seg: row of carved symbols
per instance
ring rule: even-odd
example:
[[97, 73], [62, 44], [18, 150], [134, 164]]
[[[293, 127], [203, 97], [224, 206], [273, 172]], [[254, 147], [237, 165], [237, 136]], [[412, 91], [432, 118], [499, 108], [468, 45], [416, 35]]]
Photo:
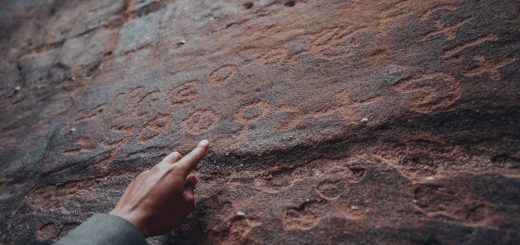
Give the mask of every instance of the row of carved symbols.
[[[101, 115], [112, 117], [116, 116], [118, 117], [131, 116], [135, 118], [139, 118], [148, 115], [155, 108], [161, 108], [164, 102], [161, 98], [166, 97], [170, 105], [175, 106], [185, 106], [190, 104], [198, 97], [199, 93], [197, 89], [199, 82], [198, 80], [189, 80], [173, 87], [167, 91], [166, 96], [162, 96], [162, 92], [158, 89], [149, 89], [141, 85], [134, 88], [127, 92], [122, 92], [113, 97], [109, 104], [103, 103], [90, 110], [83, 110], [79, 111], [77, 116], [74, 121], [76, 122], [83, 121], [95, 118]], [[216, 86], [221, 86], [233, 80], [237, 74], [238, 69], [235, 65], [230, 64], [219, 67], [210, 74], [208, 79], [210, 84]]]
[[326, 108], [322, 110], [318, 111], [313, 114], [314, 117], [318, 118], [335, 114], [338, 114], [345, 122], [352, 123], [357, 123], [361, 120], [358, 112], [356, 108], [357, 105], [353, 104], [350, 98], [347, 90], [344, 90], [338, 93], [337, 98], [338, 103], [332, 106]]
[[[475, 68], [461, 72], [463, 76], [469, 77], [473, 77], [487, 74], [492, 80], [499, 81], [501, 77], [499, 69], [516, 61], [517, 57], [506, 57], [501, 60], [491, 60], [479, 54], [475, 54], [473, 59], [477, 65]], [[432, 37], [439, 35], [444, 35], [447, 40], [454, 40], [457, 36], [457, 30], [475, 18], [467, 18], [450, 25], [445, 23], [441, 20], [435, 20], [434, 23], [435, 30], [422, 35], [420, 40], [424, 41]], [[470, 49], [478, 46], [484, 43], [489, 42], [498, 41], [499, 39], [498, 34], [490, 33], [478, 37], [464, 42], [456, 46], [449, 48], [444, 52], [443, 57], [445, 60], [453, 57], [467, 49]], [[425, 21], [431, 18], [435, 12], [442, 10], [455, 11], [457, 7], [450, 4], [445, 4], [432, 8], [421, 15], [421, 20]]]
[[208, 108], [209, 109], [203, 109], [197, 110], [185, 119], [182, 123], [182, 128], [187, 132], [191, 134], [198, 135], [206, 132], [213, 128], [218, 124], [220, 120], [220, 116], [213, 110]]
[[257, 58], [256, 61], [260, 66], [273, 66], [282, 64], [286, 62], [294, 63], [299, 57], [305, 54], [310, 54], [321, 59], [332, 60], [353, 55], [353, 51], [360, 46], [360, 42], [353, 36], [368, 29], [366, 26], [355, 27], [349, 26], [341, 26], [339, 27], [326, 28], [315, 34], [313, 36], [308, 48], [300, 51], [294, 54], [290, 54], [287, 48], [279, 48], [270, 50]]
[[473, 77], [482, 75], [486, 74], [493, 80], [498, 81], [501, 77], [499, 70], [504, 67], [518, 60], [518, 58], [514, 57], [506, 57], [498, 61], [491, 60], [487, 58], [482, 55], [474, 55], [473, 58], [477, 65], [475, 68], [462, 72], [463, 75], [467, 77]]
[[409, 108], [413, 111], [424, 113], [428, 113], [440, 109], [444, 109], [452, 105], [460, 99], [462, 91], [459, 84], [454, 77], [448, 74], [439, 72], [435, 72], [401, 80], [393, 86], [393, 89], [403, 94], [410, 94], [414, 97], [408, 103]]
[[220, 86], [225, 84], [231, 81], [236, 75], [238, 71], [238, 69], [236, 65], [231, 64], [227, 64], [227, 65], [222, 66], [213, 71], [209, 76], [209, 83], [216, 86]]
[[238, 122], [243, 126], [239, 133], [236, 139], [235, 145], [237, 145], [246, 138], [249, 133], [250, 128], [252, 124], [257, 120], [265, 116], [268, 112], [271, 106], [269, 102], [261, 100], [257, 100], [245, 104], [241, 106], [237, 112], [235, 113], [235, 117]]

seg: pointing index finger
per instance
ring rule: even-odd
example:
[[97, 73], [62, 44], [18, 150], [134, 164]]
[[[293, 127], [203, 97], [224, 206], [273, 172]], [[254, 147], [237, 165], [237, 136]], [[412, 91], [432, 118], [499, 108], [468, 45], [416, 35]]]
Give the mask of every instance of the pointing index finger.
[[191, 171], [195, 169], [199, 161], [203, 158], [207, 151], [209, 144], [208, 140], [203, 140], [199, 142], [199, 144], [194, 149], [175, 164], [176, 168], [180, 170], [183, 174], [186, 177]]

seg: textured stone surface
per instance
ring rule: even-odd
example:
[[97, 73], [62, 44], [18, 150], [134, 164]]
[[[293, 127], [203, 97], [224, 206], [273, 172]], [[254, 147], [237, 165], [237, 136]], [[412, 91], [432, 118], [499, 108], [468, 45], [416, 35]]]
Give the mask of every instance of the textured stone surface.
[[0, 0], [0, 129], [0, 244], [49, 244], [93, 213], [109, 211], [132, 178], [174, 149], [185, 153], [201, 139], [209, 139], [213, 146], [198, 171], [201, 181], [196, 194], [198, 198], [196, 211], [182, 227], [166, 236], [149, 239], [154, 244], [228, 243], [303, 244], [339, 243], [436, 244], [513, 244], [520, 239], [520, 7], [519, 1], [436, 0], [428, 1], [399, 0], [303, 1], [244, 1], [56, 0]]

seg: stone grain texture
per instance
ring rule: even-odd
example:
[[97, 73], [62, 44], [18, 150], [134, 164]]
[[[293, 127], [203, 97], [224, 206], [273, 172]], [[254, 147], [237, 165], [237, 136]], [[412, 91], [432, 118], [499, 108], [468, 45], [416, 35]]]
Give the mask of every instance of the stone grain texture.
[[154, 244], [519, 244], [520, 227], [520, 2], [499, 0], [365, 0], [243, 1], [189, 0], [167, 1], [133, 0], [1, 0], [0, 5], [0, 223], [0, 244], [50, 244], [93, 213], [109, 211], [135, 175], [153, 165], [172, 149], [185, 153], [199, 140], [208, 138], [213, 146], [197, 172], [201, 180], [197, 190], [197, 208], [184, 225], [167, 235], [149, 239]]

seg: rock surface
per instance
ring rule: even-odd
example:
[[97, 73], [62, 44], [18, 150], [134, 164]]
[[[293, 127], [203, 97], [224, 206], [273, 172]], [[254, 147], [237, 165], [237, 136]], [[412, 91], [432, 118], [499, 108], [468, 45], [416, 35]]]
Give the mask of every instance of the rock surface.
[[0, 244], [49, 244], [95, 212], [109, 212], [132, 178], [174, 149], [185, 153], [201, 139], [212, 141], [211, 151], [200, 166], [197, 209], [182, 227], [167, 235], [150, 239], [151, 244], [210, 244], [217, 243], [248, 244], [515, 244], [520, 236], [520, 2], [495, 0], [414, 0], [277, 1], [269, 0], [245, 1], [59, 0], [0, 0], [0, 130]]

